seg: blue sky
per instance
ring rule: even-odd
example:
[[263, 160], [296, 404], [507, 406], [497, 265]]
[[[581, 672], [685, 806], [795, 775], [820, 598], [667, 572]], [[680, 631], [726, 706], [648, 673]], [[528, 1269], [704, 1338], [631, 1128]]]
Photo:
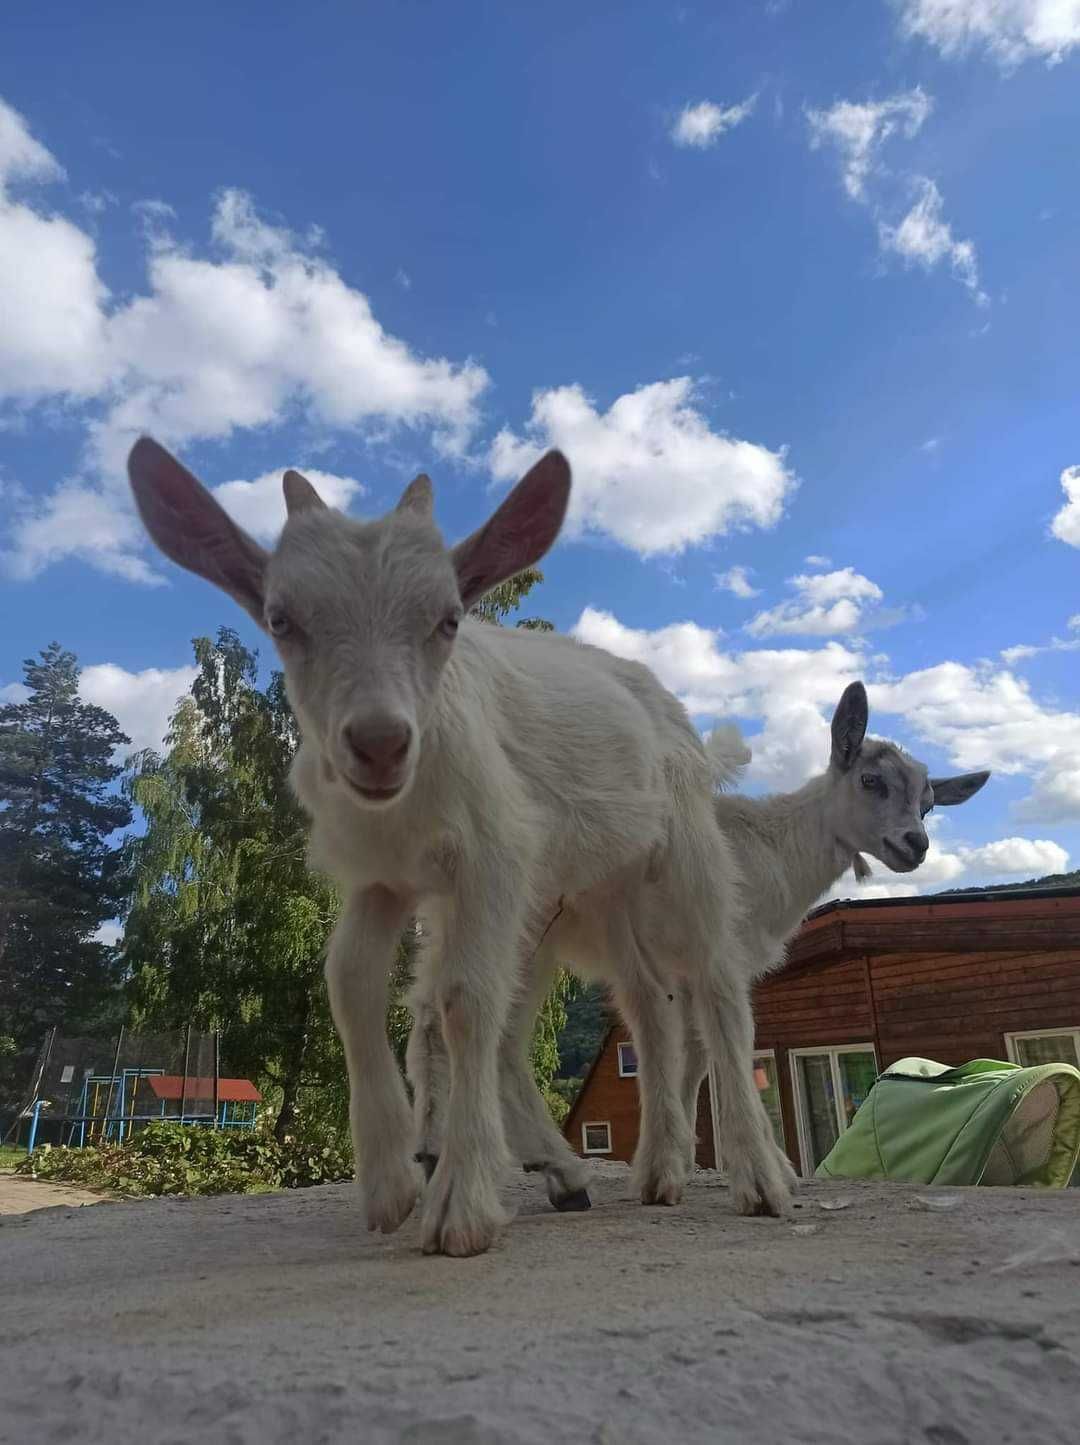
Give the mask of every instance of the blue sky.
[[172, 446], [255, 532], [273, 535], [281, 469], [297, 465], [357, 515], [382, 511], [418, 469], [431, 471], [447, 537], [469, 530], [543, 445], [562, 445], [575, 468], [575, 510], [534, 607], [562, 627], [649, 662], [702, 722], [734, 717], [755, 747], [751, 787], [794, 786], [826, 761], [826, 717], [847, 680], [868, 680], [876, 730], [899, 739], [940, 772], [991, 766], [993, 782], [962, 811], [940, 815], [925, 888], [1057, 871], [1080, 856], [1080, 393], [1080, 188], [1080, 14], [1047, 0], [795, 0], [718, 6], [402, 4], [233, 7], [54, 6], [7, 21], [0, 76], [0, 484], [8, 524], [0, 541], [0, 686], [18, 683], [21, 659], [55, 637], [80, 655], [87, 695], [113, 708], [139, 744], [155, 740], [188, 673], [191, 637], [226, 623], [261, 641], [229, 601], [151, 554], [131, 517], [122, 459], [140, 429]]

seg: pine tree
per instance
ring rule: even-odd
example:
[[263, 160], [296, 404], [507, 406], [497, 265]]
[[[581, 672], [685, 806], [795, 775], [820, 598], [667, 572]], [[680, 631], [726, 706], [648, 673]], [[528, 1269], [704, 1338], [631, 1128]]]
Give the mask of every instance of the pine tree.
[[24, 665], [26, 699], [0, 706], [0, 1038], [14, 1042], [1, 1051], [9, 1060], [0, 1089], [8, 1098], [24, 1054], [35, 1049], [50, 1026], [76, 1027], [103, 1004], [117, 983], [116, 952], [94, 938], [101, 924], [117, 914], [122, 885], [118, 867], [120, 854], [109, 838], [132, 821], [130, 805], [112, 790], [122, 771], [113, 757], [129, 740], [109, 713], [80, 699], [77, 657], [53, 643]]

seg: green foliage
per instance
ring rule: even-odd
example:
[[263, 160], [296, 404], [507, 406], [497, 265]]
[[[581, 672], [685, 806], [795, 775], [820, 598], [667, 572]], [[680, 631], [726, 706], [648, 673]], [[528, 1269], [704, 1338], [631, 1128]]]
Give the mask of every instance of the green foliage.
[[[173, 717], [166, 757], [144, 752], [135, 759], [126, 787], [146, 818], [146, 832], [128, 846], [131, 903], [123, 944], [123, 958], [131, 973], [130, 995], [135, 1026], [173, 1028], [190, 1021], [201, 1029], [223, 1031], [229, 1068], [262, 1081], [276, 1098], [278, 1136], [288, 1131], [305, 1089], [336, 1084], [345, 1077], [340, 1045], [332, 1028], [322, 980], [323, 957], [338, 907], [334, 890], [306, 869], [306, 824], [285, 780], [298, 737], [279, 673], [262, 689], [257, 684], [257, 659], [230, 629], [221, 629], [216, 642], [200, 638], [193, 644], [200, 673]], [[339, 1084], [329, 1105], [343, 1112], [343, 1090]]]
[[548, 1088], [546, 1096], [556, 1122], [562, 1123], [577, 1096], [583, 1082], [583, 1077], [557, 1077], [552, 1080]]
[[16, 1172], [40, 1179], [78, 1184], [88, 1188], [134, 1196], [193, 1195], [265, 1192], [272, 1189], [302, 1187], [346, 1179], [354, 1172], [348, 1151], [319, 1136], [289, 1135], [280, 1142], [269, 1130], [223, 1131], [165, 1122], [151, 1124], [123, 1145], [108, 1143], [76, 1149], [43, 1147], [22, 1158]]
[[100, 925], [116, 915], [122, 892], [118, 852], [109, 839], [132, 820], [130, 804], [113, 790], [121, 771], [113, 761], [115, 751], [129, 742], [111, 715], [79, 698], [79, 668], [75, 656], [53, 643], [23, 665], [27, 698], [0, 706], [0, 1037], [10, 1041], [0, 1059], [0, 1105], [11, 1101], [17, 1076], [25, 1071], [47, 1028], [63, 1020], [68, 1026], [93, 1014], [117, 983], [116, 952], [93, 937]]

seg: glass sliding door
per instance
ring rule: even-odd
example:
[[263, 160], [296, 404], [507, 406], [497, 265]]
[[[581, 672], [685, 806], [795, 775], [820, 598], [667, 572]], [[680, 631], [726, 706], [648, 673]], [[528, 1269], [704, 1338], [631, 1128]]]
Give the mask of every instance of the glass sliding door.
[[792, 1050], [791, 1063], [799, 1132], [800, 1153], [804, 1176], [811, 1177], [846, 1128], [865, 1099], [877, 1076], [876, 1056], [872, 1045], [854, 1045], [835, 1048]]

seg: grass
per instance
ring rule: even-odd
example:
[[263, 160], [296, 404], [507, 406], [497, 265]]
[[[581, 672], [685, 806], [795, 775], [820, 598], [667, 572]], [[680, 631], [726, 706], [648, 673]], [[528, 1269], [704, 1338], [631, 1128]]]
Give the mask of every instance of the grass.
[[12, 1146], [0, 1145], [0, 1172], [14, 1169], [15, 1165], [27, 1156], [25, 1149]]

